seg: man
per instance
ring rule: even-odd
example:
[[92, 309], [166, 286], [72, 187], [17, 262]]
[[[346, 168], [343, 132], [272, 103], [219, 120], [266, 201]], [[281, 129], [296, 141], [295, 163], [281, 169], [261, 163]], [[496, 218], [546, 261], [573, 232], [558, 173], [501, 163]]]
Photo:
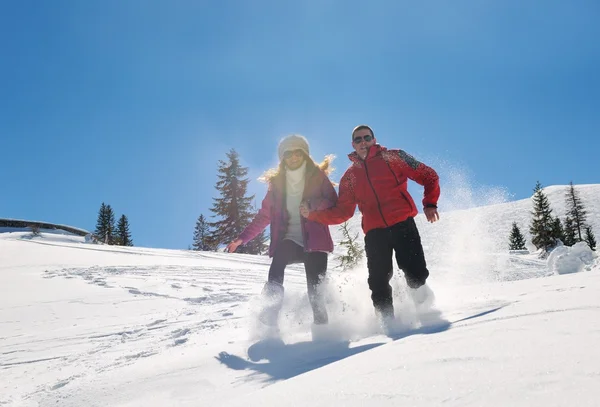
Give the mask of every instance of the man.
[[362, 215], [362, 227], [365, 234], [365, 249], [367, 257], [369, 277], [368, 282], [374, 307], [384, 321], [393, 319], [394, 313], [392, 289], [389, 283], [393, 272], [392, 255], [394, 251], [398, 267], [403, 270], [407, 282], [417, 306], [428, 304], [433, 300], [433, 293], [425, 284], [429, 275], [419, 234], [414, 219], [418, 212], [417, 208], [407, 189], [407, 179], [409, 178], [424, 186], [424, 197], [423, 202], [425, 217], [432, 223], [438, 220], [437, 202], [440, 194], [439, 177], [435, 171], [401, 150], [389, 150], [378, 144], [371, 127], [359, 124], [352, 132], [352, 145], [355, 151], [348, 156], [352, 163], [342, 177], [339, 188], [339, 198], [336, 205], [324, 210], [310, 211], [306, 205], [301, 205], [301, 215], [307, 218], [327, 225], [340, 224], [352, 217], [357, 204]]

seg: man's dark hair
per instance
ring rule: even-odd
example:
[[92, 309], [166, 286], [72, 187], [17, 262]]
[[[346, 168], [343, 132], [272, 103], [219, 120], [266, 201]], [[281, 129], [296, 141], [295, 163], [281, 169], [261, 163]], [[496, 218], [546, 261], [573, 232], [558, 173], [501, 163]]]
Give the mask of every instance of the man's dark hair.
[[370, 126], [363, 124], [355, 127], [352, 132], [352, 138], [357, 131], [364, 129], [368, 129], [373, 137], [375, 137], [372, 129]]

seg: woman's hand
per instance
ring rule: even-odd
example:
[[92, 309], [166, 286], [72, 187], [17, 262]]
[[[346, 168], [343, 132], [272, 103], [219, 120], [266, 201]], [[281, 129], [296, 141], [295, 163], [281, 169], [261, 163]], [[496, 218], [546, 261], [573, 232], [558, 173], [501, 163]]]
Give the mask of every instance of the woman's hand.
[[239, 246], [240, 245], [243, 243], [242, 239], [237, 239], [233, 241], [226, 247], [225, 251], [231, 253], [235, 252]]

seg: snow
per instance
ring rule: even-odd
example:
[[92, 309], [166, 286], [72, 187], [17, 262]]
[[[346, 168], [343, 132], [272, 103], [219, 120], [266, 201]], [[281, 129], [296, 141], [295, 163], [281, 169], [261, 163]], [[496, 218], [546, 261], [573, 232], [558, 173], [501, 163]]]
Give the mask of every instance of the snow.
[[[289, 266], [286, 273], [286, 296], [281, 324], [281, 338], [268, 338], [253, 317], [271, 260], [264, 256], [87, 244], [85, 237], [44, 231], [38, 237], [26, 230], [0, 232], [0, 406], [265, 406], [421, 406], [594, 406], [598, 405], [600, 370], [600, 262], [596, 253], [581, 245], [557, 248], [545, 261], [534, 253], [509, 253], [507, 243], [512, 221], [517, 221], [527, 239], [530, 199], [448, 212], [434, 225], [427, 224], [421, 216], [417, 218], [431, 272], [430, 285], [437, 297], [434, 311], [418, 314], [398, 272], [393, 278], [398, 324], [387, 334], [374, 322], [364, 263], [345, 273], [336, 268], [335, 256], [330, 256], [330, 278], [326, 286], [331, 326], [312, 341], [310, 312], [302, 266]], [[600, 185], [578, 186], [596, 235], [600, 234]], [[557, 214], [564, 213], [564, 186], [545, 188]], [[358, 231], [360, 216], [351, 220], [351, 227]], [[335, 241], [342, 235], [333, 228]]]
[[548, 266], [551, 271], [556, 274], [567, 274], [580, 272], [587, 268], [591, 268], [595, 262], [595, 255], [585, 242], [577, 242], [573, 247], [561, 246], [552, 251], [548, 260]]

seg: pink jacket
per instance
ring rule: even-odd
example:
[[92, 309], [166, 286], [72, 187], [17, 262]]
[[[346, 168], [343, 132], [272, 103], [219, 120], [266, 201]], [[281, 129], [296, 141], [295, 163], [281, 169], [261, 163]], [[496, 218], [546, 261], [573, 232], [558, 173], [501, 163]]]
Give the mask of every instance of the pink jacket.
[[[279, 243], [283, 240], [289, 220], [289, 215], [286, 208], [285, 173], [278, 175], [271, 180], [267, 193], [262, 202], [261, 208], [253, 220], [239, 236], [245, 244], [256, 236], [270, 224], [270, 239], [269, 256], [273, 257]], [[307, 202], [311, 211], [326, 209], [337, 204], [337, 194], [332, 184], [324, 171], [317, 167], [311, 165], [306, 168], [305, 185], [302, 199]], [[318, 222], [308, 220], [302, 217], [302, 229], [305, 251], [314, 251], [333, 252], [333, 242], [330, 234], [329, 227]]]

